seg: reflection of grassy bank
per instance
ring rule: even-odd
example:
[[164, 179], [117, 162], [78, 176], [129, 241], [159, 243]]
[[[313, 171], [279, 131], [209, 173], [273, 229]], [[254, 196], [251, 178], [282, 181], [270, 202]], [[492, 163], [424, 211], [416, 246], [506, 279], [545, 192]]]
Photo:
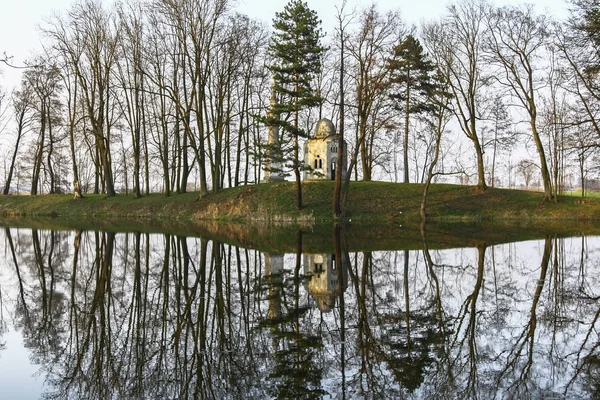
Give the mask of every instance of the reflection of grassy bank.
[[[166, 197], [157, 193], [134, 200], [131, 195], [120, 195], [106, 200], [102, 195], [89, 195], [83, 200], [75, 201], [68, 195], [22, 196], [0, 196], [0, 214], [6, 217], [21, 215], [54, 217], [74, 221], [86, 220], [95, 226], [100, 220], [125, 218], [174, 222], [183, 224], [200, 220], [255, 221], [272, 221], [293, 220], [311, 223], [331, 220], [333, 183], [329, 181], [304, 183], [304, 199], [305, 209], [299, 212], [295, 208], [294, 182], [265, 184], [241, 187], [221, 191], [198, 200], [196, 192]], [[454, 185], [433, 185], [430, 192], [428, 212], [430, 221], [473, 221], [600, 220], [600, 198], [579, 198], [571, 196], [562, 196], [557, 203], [543, 201], [543, 193], [501, 189], [490, 189], [484, 192], [473, 187]], [[371, 222], [415, 223], [420, 220], [419, 211], [423, 186], [419, 184], [399, 184], [379, 182], [352, 182], [350, 186], [349, 217], [352, 221]]]
[[[302, 252], [307, 253], [334, 253], [334, 232], [332, 224], [316, 224], [312, 226], [303, 226], [296, 224], [263, 224], [231, 223], [208, 221], [193, 223], [183, 223], [178, 221], [121, 219], [73, 220], [58, 218], [0, 218], [0, 226], [6, 226], [60, 230], [64, 229], [103, 230], [118, 232], [144, 232], [199, 237], [271, 253], [295, 253], [297, 248], [298, 230], [302, 230]], [[585, 235], [600, 235], [600, 225], [584, 222], [573, 223], [554, 221], [540, 221], [522, 222], [512, 221], [510, 222], [436, 222], [427, 224], [427, 240], [429, 249], [486, 246], [504, 243], [540, 239], [550, 236], [557, 236], [561, 237]], [[411, 224], [385, 223], [377, 224], [352, 222], [344, 225], [342, 239], [343, 247], [349, 251], [406, 250], [422, 249], [423, 245], [420, 224]]]
[[[577, 227], [557, 224], [514, 224], [460, 223], [432, 223], [427, 225], [427, 241], [430, 249], [465, 247], [471, 247], [529, 240], [542, 239], [547, 236], [556, 236], [600, 235], [600, 227], [596, 227], [591, 224], [577, 225]], [[274, 229], [270, 226], [250, 226], [243, 224], [211, 224], [199, 228], [202, 236], [247, 248], [255, 248], [265, 252], [295, 253], [297, 246], [297, 228], [285, 227]], [[423, 241], [419, 225], [375, 224], [350, 224], [345, 227], [342, 240], [348, 251], [366, 251], [422, 249]], [[309, 229], [302, 229], [302, 248], [304, 253], [333, 253], [334, 233], [332, 225], [316, 225]]]

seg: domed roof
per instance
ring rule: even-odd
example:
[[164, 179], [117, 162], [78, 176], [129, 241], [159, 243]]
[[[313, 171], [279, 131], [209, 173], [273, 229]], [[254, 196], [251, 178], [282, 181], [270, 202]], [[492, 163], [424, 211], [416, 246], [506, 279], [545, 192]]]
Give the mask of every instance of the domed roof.
[[326, 137], [335, 135], [335, 127], [332, 121], [326, 118], [322, 118], [324, 119], [319, 120], [316, 125], [314, 138], [319, 138], [327, 138]]

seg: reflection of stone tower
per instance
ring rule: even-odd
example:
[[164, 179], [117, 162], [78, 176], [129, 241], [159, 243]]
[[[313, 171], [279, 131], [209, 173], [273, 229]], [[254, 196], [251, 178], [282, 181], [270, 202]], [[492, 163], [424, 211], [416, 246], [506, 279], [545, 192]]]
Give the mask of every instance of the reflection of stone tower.
[[347, 145], [344, 143], [342, 162], [338, 163], [338, 144], [339, 138], [335, 131], [335, 127], [331, 121], [327, 119], [322, 119], [317, 122], [314, 137], [307, 140], [304, 145], [304, 160], [306, 167], [303, 178], [304, 180], [325, 179], [334, 180], [337, 167], [341, 166], [342, 170], [342, 178], [346, 177], [347, 151]]
[[[264, 182], [268, 182], [285, 181], [285, 177], [283, 172], [281, 158], [281, 152], [279, 138], [279, 130], [277, 125], [271, 123], [268, 127], [268, 147], [266, 153], [264, 172]], [[270, 104], [269, 119], [274, 120], [279, 120], [279, 114], [275, 112], [276, 98], [275, 87], [274, 80], [272, 83]]]
[[281, 289], [283, 281], [283, 254], [276, 254], [264, 253], [265, 261], [265, 274], [268, 280], [269, 292], [269, 311], [268, 318], [272, 320], [277, 319], [281, 316], [281, 303], [280, 301]]
[[[347, 287], [347, 269], [349, 262], [348, 258], [343, 259], [341, 263], [337, 262], [335, 255], [331, 254], [304, 254], [304, 273], [311, 276], [307, 289], [310, 294], [314, 297], [320, 310], [324, 312], [328, 312], [332, 310], [335, 304], [336, 299]], [[341, 267], [341, 271], [337, 270]]]

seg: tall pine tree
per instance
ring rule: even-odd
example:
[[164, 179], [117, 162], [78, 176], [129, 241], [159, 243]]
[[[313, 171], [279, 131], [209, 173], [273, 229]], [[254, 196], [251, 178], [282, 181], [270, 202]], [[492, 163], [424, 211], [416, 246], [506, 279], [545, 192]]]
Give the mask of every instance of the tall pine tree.
[[282, 118], [275, 122], [285, 134], [290, 135], [293, 149], [292, 164], [296, 182], [297, 194], [297, 208], [302, 210], [302, 188], [300, 178], [300, 168], [298, 137], [308, 135], [299, 125], [299, 115], [301, 111], [318, 105], [323, 101], [311, 85], [321, 70], [321, 56], [325, 49], [320, 42], [323, 35], [320, 27], [321, 23], [315, 11], [309, 9], [307, 4], [299, 0], [291, 0], [280, 13], [276, 13], [273, 23], [274, 32], [269, 47], [269, 51], [272, 61], [268, 68], [273, 76], [275, 90], [278, 95], [274, 107], [275, 114], [291, 116], [291, 120]]
[[430, 99], [436, 88], [436, 83], [433, 78], [435, 67], [433, 63], [428, 60], [419, 41], [410, 34], [404, 40], [393, 48], [392, 58], [388, 60], [387, 68], [391, 70], [390, 81], [392, 89], [390, 97], [395, 103], [395, 109], [404, 112], [405, 119], [403, 151], [404, 173], [404, 182], [409, 183], [408, 148], [410, 115], [423, 113], [432, 111], [433, 105]]

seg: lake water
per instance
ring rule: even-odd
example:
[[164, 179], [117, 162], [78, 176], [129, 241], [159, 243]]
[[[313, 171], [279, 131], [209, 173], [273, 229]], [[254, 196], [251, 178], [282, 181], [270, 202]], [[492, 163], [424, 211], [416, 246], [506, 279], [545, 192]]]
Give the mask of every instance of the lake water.
[[600, 241], [598, 237], [546, 238], [499, 245], [442, 249], [425, 248], [409, 250], [348, 251], [338, 244], [330, 251], [317, 254], [247, 249], [208, 239], [162, 234], [61, 231], [1, 228], [0, 243], [0, 397], [10, 399], [54, 398], [59, 399], [218, 399], [321, 398], [325, 399], [600, 398]]

